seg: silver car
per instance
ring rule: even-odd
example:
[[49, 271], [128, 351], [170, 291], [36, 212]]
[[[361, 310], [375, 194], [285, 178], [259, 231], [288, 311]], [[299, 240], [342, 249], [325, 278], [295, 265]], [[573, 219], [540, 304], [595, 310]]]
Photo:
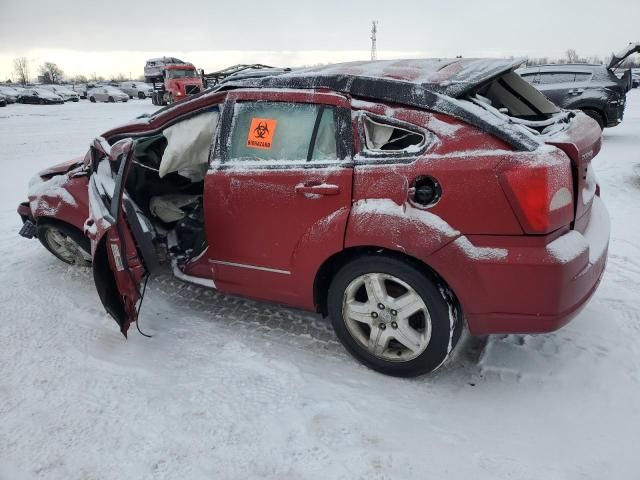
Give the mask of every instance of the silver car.
[[132, 99], [135, 97], [142, 99], [152, 96], [153, 92], [153, 87], [149, 84], [142, 82], [130, 81], [125, 82], [121, 82], [119, 88], [124, 92]]
[[78, 102], [80, 98], [79, 94], [74, 91], [70, 88], [66, 86], [60, 85], [44, 85], [40, 88], [45, 88], [62, 97], [65, 102], [69, 101]]
[[129, 95], [125, 93], [121, 90], [115, 87], [111, 86], [99, 86], [92, 89], [87, 92], [88, 97], [91, 102], [108, 102], [112, 103], [117, 102], [127, 102], [129, 99]]

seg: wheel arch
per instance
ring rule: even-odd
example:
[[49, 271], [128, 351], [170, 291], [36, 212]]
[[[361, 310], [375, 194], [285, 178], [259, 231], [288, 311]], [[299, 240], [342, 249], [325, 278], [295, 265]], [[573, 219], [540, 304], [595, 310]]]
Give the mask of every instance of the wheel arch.
[[59, 226], [71, 229], [79, 233], [82, 237], [86, 239], [86, 243], [84, 246], [88, 247], [88, 251], [90, 252], [90, 240], [85, 235], [82, 229], [75, 225], [69, 222], [62, 220], [58, 218], [47, 216], [39, 216], [34, 218], [37, 226], [51, 225], [52, 226]]
[[377, 246], [370, 245], [368, 246], [360, 246], [350, 247], [336, 253], [325, 260], [317, 271], [314, 281], [313, 288], [313, 298], [316, 311], [324, 316], [328, 316], [328, 293], [329, 287], [334, 277], [341, 267], [350, 261], [364, 255], [377, 255], [391, 257], [406, 262], [419, 270], [436, 283], [444, 287], [455, 307], [462, 313], [462, 308], [461, 303], [453, 290], [445, 279], [432, 267], [423, 261], [415, 257], [399, 251]]

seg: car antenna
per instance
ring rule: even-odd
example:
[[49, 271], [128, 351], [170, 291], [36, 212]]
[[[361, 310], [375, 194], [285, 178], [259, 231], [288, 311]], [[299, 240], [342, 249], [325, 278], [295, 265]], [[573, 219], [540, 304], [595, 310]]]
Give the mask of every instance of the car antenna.
[[136, 319], [136, 327], [139, 333], [143, 336], [147, 338], [151, 338], [154, 336], [145, 333], [141, 330], [140, 325], [140, 313], [145, 294], [148, 281], [151, 275], [147, 275], [143, 287], [140, 297], [140, 301], [138, 305]]

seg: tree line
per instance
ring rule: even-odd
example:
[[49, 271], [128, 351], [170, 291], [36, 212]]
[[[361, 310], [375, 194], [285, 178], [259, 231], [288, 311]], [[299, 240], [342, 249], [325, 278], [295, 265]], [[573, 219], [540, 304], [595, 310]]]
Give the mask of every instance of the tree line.
[[[37, 79], [40, 83], [49, 84], [58, 84], [64, 82], [77, 83], [100, 82], [108, 81], [121, 82], [132, 80], [122, 73], [116, 75], [108, 78], [94, 74], [90, 76], [80, 75], [66, 76], [61, 68], [56, 63], [50, 62], [45, 62], [37, 68]], [[25, 86], [29, 84], [33, 79], [29, 60], [25, 57], [15, 57], [13, 63], [14, 69], [15, 83]], [[144, 80], [144, 75], [133, 79], [136, 80]], [[10, 79], [7, 83], [13, 83]]]
[[[88, 77], [84, 75], [78, 75], [67, 77], [62, 70], [56, 63], [50, 62], [45, 62], [37, 68], [38, 75], [38, 79], [41, 83], [50, 84], [56, 84], [65, 81], [75, 83], [100, 82], [109, 81], [120, 82], [131, 80], [121, 73], [109, 78], [94, 74]], [[602, 64], [608, 64], [613, 55], [603, 58], [596, 56], [583, 57], [579, 55], [575, 49], [568, 49], [565, 53], [564, 57], [558, 58], [545, 57], [531, 58], [527, 59], [527, 65], [532, 66], [546, 64], [570, 64], [579, 63]], [[17, 83], [23, 85], [29, 84], [31, 80], [30, 61], [25, 57], [16, 57], [14, 60], [14, 72]], [[633, 56], [623, 63], [623, 68], [640, 68], [640, 58], [633, 58]], [[135, 80], [144, 80], [144, 76], [140, 76]]]

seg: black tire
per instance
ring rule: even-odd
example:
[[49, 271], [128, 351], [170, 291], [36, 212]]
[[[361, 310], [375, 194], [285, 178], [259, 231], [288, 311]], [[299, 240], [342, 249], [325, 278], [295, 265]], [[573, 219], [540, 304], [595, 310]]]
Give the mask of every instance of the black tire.
[[40, 105], [44, 105], [45, 104], [45, 100], [41, 99], [40, 98], [39, 103]]
[[95, 97], [91, 96], [89, 99], [91, 103], [96, 103], [96, 101]]
[[73, 265], [90, 265], [89, 261], [78, 256], [74, 259], [66, 258], [60, 254], [58, 250], [54, 244], [50, 242], [49, 233], [55, 230], [74, 243], [77, 247], [81, 248], [89, 255], [91, 250], [90, 240], [78, 229], [70, 225], [60, 222], [52, 222], [48, 221], [43, 223], [39, 223], [37, 227], [37, 236], [42, 245], [57, 258], [65, 263]]
[[111, 96], [108, 97], [108, 102], [111, 103], [115, 103], [115, 101], [113, 97]]
[[[138, 92], [138, 98], [140, 99], [144, 99], [146, 98], [146, 94], [143, 92]], [[131, 98], [133, 98], [132, 96]]]
[[[358, 360], [373, 370], [389, 375], [401, 377], [413, 377], [433, 371], [443, 364], [450, 354], [460, 337], [463, 323], [460, 311], [449, 290], [435, 275], [431, 275], [409, 259], [379, 254], [368, 254], [359, 257], [344, 265], [333, 278], [328, 294], [328, 312], [337, 336], [348, 351]], [[426, 305], [431, 321], [431, 335], [426, 347], [421, 353], [414, 358], [403, 361], [395, 361], [381, 358], [375, 355], [351, 334], [343, 316], [343, 302], [347, 297], [347, 288], [360, 277], [367, 274], [377, 274], [390, 275], [408, 284]], [[451, 325], [450, 311], [455, 312], [453, 325]]]
[[603, 115], [599, 112], [595, 110], [591, 109], [584, 109], [583, 112], [587, 115], [592, 118], [597, 122], [600, 127], [601, 130], [603, 130], [605, 126], [605, 121]]

